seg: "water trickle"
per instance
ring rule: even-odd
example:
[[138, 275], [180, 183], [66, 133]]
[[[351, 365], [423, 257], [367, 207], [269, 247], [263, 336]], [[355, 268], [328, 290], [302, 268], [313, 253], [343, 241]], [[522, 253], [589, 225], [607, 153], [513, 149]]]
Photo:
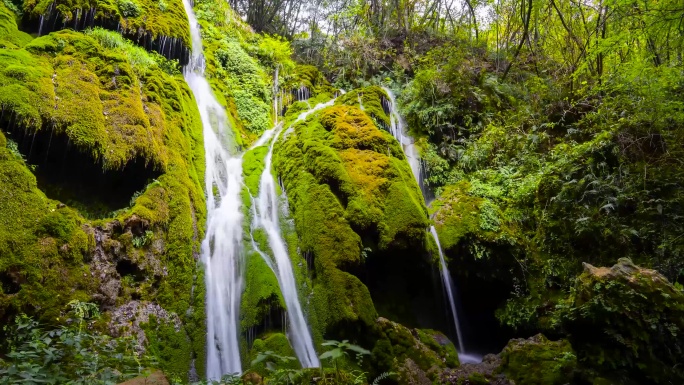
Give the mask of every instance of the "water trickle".
[[[415, 178], [423, 194], [424, 199], [427, 199], [429, 192], [424, 187], [421, 163], [420, 158], [412, 137], [406, 131], [405, 123], [398, 110], [395, 96], [389, 88], [383, 87], [390, 100], [388, 107], [383, 99], [383, 109], [390, 111], [390, 119], [391, 123], [390, 132], [401, 144]], [[465, 353], [465, 349], [461, 331], [461, 327], [456, 307], [454, 288], [448, 268], [446, 264], [437, 233], [435, 228], [431, 225], [430, 232], [434, 240], [437, 245], [440, 259], [440, 272], [443, 284], [449, 301], [449, 305], [457, 334], [459, 351], [459, 358], [462, 363], [474, 363], [481, 362], [482, 358], [478, 356]]]
[[[440, 265], [443, 284], [448, 296], [450, 307], [453, 317], [457, 334], [458, 340], [459, 352], [464, 353], [465, 351], [458, 314], [456, 309], [452, 283], [443, 254], [439, 240], [438, 235], [434, 226], [430, 226], [430, 231], [437, 245], [440, 259]], [[445, 275], [444, 272], [448, 272]]]
[[189, 0], [183, 1], [189, 22], [193, 46], [190, 61], [184, 72], [185, 78], [195, 97], [200, 114], [203, 128], [206, 162], [205, 189], [207, 200], [207, 221], [206, 236], [202, 243], [201, 257], [205, 266], [207, 326], [207, 379], [218, 380], [225, 374], [242, 372], [239, 349], [238, 332], [238, 316], [243, 286], [242, 219], [240, 194], [242, 187], [242, 158], [233, 156], [232, 131], [222, 107], [213, 94], [211, 88], [204, 75], [205, 68], [201, 37], [198, 24]]

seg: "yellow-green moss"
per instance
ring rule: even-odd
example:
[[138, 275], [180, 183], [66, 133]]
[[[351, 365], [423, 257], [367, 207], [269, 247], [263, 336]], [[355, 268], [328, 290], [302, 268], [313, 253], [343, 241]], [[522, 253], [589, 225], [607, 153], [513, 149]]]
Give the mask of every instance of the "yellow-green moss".
[[[54, 5], [58, 20], [57, 26], [61, 27], [62, 20], [67, 28], [75, 25], [75, 17], [78, 11], [79, 19], [79, 28], [83, 28], [83, 17], [91, 8], [95, 9], [94, 19], [98, 25], [106, 24], [113, 29], [117, 27], [124, 33], [133, 36], [140, 36], [142, 31], [149, 33], [153, 40], [163, 36], [180, 39], [187, 48], [191, 46], [189, 27], [182, 0], [56, 0], [23, 0], [23, 10], [31, 17], [37, 19], [42, 15], [47, 14], [48, 9]], [[140, 39], [145, 42], [146, 38]]]
[[[180, 316], [184, 324], [180, 334], [163, 327], [150, 328], [154, 346], [152, 350], [160, 355], [160, 364], [165, 371], [185, 377], [190, 365], [190, 357], [195, 356], [198, 372], [204, 373], [205, 336], [204, 281], [198, 260], [206, 214], [203, 186], [205, 164], [201, 122], [192, 93], [180, 75], [172, 75], [159, 68], [154, 57], [142, 51], [132, 55], [125, 50], [131, 45], [104, 46], [94, 36], [63, 30], [34, 40], [23, 49], [15, 50], [0, 49], [0, 103], [5, 117], [12, 115], [18, 129], [31, 130], [54, 129], [55, 134], [67, 135], [72, 143], [82, 152], [93, 155], [103, 167], [121, 169], [133, 159], [144, 159], [163, 173], [128, 208], [118, 211], [114, 219], [105, 219], [90, 223], [69, 208], [60, 208], [37, 189], [35, 179], [19, 156], [2, 146], [0, 160], [0, 217], [8, 221], [0, 233], [0, 274], [20, 284], [19, 292], [0, 294], [0, 317], [4, 318], [20, 312], [35, 314], [45, 321], [54, 322], [59, 312], [70, 299], [91, 300], [99, 280], [90, 273], [87, 262], [94, 246], [93, 226], [103, 226], [115, 219], [123, 224], [134, 215], [149, 225], [154, 239], [162, 247], [149, 250], [165, 269], [155, 286], [148, 283], [138, 285], [137, 294]], [[134, 249], [130, 232], [113, 236], [133, 259], [140, 257], [144, 251]], [[131, 289], [127, 288], [118, 302], [129, 300]]]
[[[372, 327], [377, 315], [369, 291], [357, 277], [344, 271], [362, 264], [362, 236], [376, 239], [376, 247], [382, 250], [407, 242], [422, 243], [428, 222], [423, 200], [399, 145], [390, 134], [379, 129], [367, 115], [356, 107], [340, 105], [327, 108], [294, 125], [293, 130], [276, 145], [274, 164], [287, 192], [302, 251], [313, 253], [315, 271], [313, 304], [316, 316], [315, 329], [324, 334], [337, 327], [345, 328]], [[286, 122], [293, 122], [299, 111], [287, 113]]]
[[18, 30], [16, 19], [16, 15], [2, 2], [0, 5], [0, 48], [20, 48], [31, 40], [31, 36]]
[[390, 126], [390, 117], [383, 107], [383, 100], [388, 102], [389, 98], [383, 89], [377, 85], [368, 87], [352, 90], [337, 98], [335, 103], [339, 105], [346, 105], [359, 107], [363, 107], [364, 112], [381, 128], [388, 130]]

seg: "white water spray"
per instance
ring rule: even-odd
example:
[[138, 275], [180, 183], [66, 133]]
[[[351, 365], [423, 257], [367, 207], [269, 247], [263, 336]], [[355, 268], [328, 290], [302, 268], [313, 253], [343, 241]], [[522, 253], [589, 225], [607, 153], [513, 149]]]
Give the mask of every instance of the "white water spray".
[[320, 363], [315, 350], [310, 332], [300, 304], [292, 266], [286, 244], [282, 237], [279, 220], [279, 202], [274, 180], [271, 170], [273, 149], [279, 137], [281, 130], [278, 130], [271, 143], [265, 159], [265, 167], [260, 180], [259, 195], [255, 202], [257, 207], [255, 219], [255, 224], [264, 229], [267, 235], [269, 244], [275, 259], [275, 271], [281, 291], [286, 305], [289, 324], [288, 336], [296, 355], [304, 368], [319, 367]]
[[[390, 132], [401, 144], [415, 178], [425, 198], [426, 192], [423, 186], [423, 179], [420, 158], [412, 137], [406, 131], [405, 123], [398, 110], [395, 96], [389, 88], [383, 87], [390, 100], [390, 119], [391, 123]], [[435, 228], [431, 225], [430, 232], [434, 240], [437, 245], [440, 259], [440, 272], [443, 284], [447, 293], [448, 298], [453, 320], [457, 334], [459, 350], [459, 360], [463, 363], [477, 363], [481, 362], [481, 357], [465, 353], [464, 343], [462, 336], [460, 323], [456, 308], [455, 299], [450, 273], [446, 264], [437, 233]]]
[[230, 156], [232, 131], [223, 108], [214, 96], [210, 86], [204, 76], [204, 61], [201, 37], [197, 21], [189, 0], [183, 0], [190, 27], [193, 49], [190, 62], [184, 72], [185, 78], [195, 97], [202, 121], [206, 161], [205, 190], [207, 201], [207, 221], [206, 236], [202, 243], [201, 257], [205, 267], [207, 327], [207, 379], [218, 380], [225, 374], [242, 372], [239, 349], [238, 332], [238, 316], [243, 286], [242, 271], [244, 267], [242, 252], [242, 220], [240, 192], [242, 187], [242, 169], [241, 158]]

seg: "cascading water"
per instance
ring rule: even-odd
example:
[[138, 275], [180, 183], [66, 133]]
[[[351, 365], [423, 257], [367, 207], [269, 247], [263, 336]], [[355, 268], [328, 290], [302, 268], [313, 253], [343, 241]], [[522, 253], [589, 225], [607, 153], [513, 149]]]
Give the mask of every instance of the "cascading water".
[[240, 194], [242, 187], [242, 165], [241, 158], [231, 156], [231, 138], [232, 132], [227, 120], [224, 109], [214, 97], [210, 86], [204, 76], [204, 62], [201, 37], [197, 21], [189, 0], [183, 0], [189, 23], [193, 45], [191, 60], [184, 72], [184, 76], [195, 97], [202, 121], [206, 161], [205, 187], [207, 199], [207, 225], [205, 238], [202, 243], [201, 256], [205, 269], [207, 325], [207, 379], [218, 380], [225, 374], [242, 372], [239, 349], [238, 332], [238, 315], [243, 286], [242, 273], [244, 266], [242, 259], [242, 219]]
[[[389, 88], [383, 87], [389, 98], [390, 122], [391, 120], [390, 132], [401, 144], [415, 178], [425, 198], [427, 193], [424, 188], [420, 158], [413, 139], [406, 131], [404, 121], [398, 110], [395, 97], [393, 93]], [[481, 362], [481, 357], [465, 353], [465, 349], [461, 331], [460, 323], [456, 307], [454, 289], [449, 270], [445, 261], [437, 233], [435, 228], [431, 225], [430, 232], [437, 245], [440, 259], [440, 272], [443, 284], [446, 291], [458, 339], [459, 353], [459, 358], [462, 363], [472, 363]]]
[[398, 140], [402, 147], [407, 158], [408, 162], [421, 190], [425, 197], [425, 192], [423, 188], [420, 157], [415, 145], [412, 137], [406, 132], [405, 123], [397, 108], [397, 105], [395, 97], [393, 93], [389, 88], [383, 87], [389, 98], [390, 120], [390, 133]]
[[283, 297], [286, 305], [289, 324], [288, 336], [292, 346], [302, 366], [307, 368], [320, 366], [311, 335], [299, 301], [296, 283], [286, 244], [282, 237], [279, 220], [279, 213], [278, 196], [276, 192], [274, 179], [271, 171], [273, 150], [281, 131], [276, 128], [277, 131], [271, 143], [265, 159], [265, 167], [260, 180], [259, 195], [256, 201], [256, 211], [255, 224], [260, 227], [266, 232], [271, 250], [275, 259], [275, 270]]

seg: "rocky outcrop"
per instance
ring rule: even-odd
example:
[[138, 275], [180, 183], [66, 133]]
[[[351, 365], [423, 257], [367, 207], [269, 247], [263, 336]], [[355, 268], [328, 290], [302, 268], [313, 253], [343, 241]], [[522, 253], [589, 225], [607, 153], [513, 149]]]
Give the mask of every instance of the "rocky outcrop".
[[[92, 229], [95, 241], [95, 247], [91, 262], [91, 273], [99, 282], [98, 292], [93, 296], [102, 306], [106, 310], [111, 310], [116, 304], [117, 300], [123, 293], [122, 279], [127, 280], [128, 286], [132, 286], [130, 296], [137, 299], [141, 294], [136, 292], [136, 288], [144, 281], [153, 286], [162, 277], [168, 275], [168, 271], [162, 264], [159, 258], [164, 249], [163, 239], [153, 239], [151, 233], [147, 233], [150, 225], [148, 221], [134, 215], [122, 222], [116, 220]], [[145, 246], [146, 241], [150, 245], [144, 249], [137, 248], [133, 245]]]
[[591, 370], [622, 383], [682, 383], [684, 379], [684, 368], [681, 364], [684, 360], [684, 293], [673, 285], [659, 272], [634, 265], [630, 259], [622, 258], [612, 267], [595, 267], [585, 262], [583, 274], [579, 276], [569, 298], [559, 305], [559, 321], [582, 362]]

